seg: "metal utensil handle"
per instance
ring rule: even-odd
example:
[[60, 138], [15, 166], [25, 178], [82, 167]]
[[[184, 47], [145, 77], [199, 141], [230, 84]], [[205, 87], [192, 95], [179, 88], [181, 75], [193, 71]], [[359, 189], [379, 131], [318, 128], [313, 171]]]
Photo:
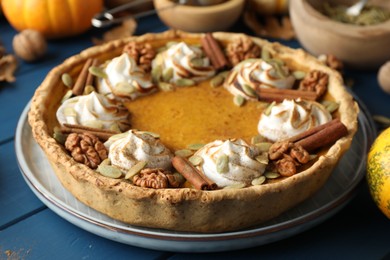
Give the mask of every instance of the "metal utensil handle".
[[161, 10], [171, 8], [177, 5], [177, 3], [172, 2], [172, 5], [167, 6], [158, 10], [155, 9], [137, 13], [137, 14], [118, 17], [115, 16], [117, 13], [125, 11], [133, 7], [153, 1], [154, 0], [137, 0], [130, 2], [100, 13], [96, 15], [92, 18], [91, 22], [94, 27], [101, 28], [109, 26], [120, 23], [127, 19], [132, 18], [137, 19], [154, 14]]

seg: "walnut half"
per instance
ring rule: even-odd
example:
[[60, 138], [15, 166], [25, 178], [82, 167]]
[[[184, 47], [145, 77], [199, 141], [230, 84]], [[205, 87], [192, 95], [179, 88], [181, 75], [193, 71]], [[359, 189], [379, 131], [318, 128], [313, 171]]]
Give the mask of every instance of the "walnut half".
[[321, 97], [327, 90], [328, 82], [329, 78], [328, 74], [318, 70], [311, 70], [305, 77], [301, 82], [299, 88], [299, 90], [310, 91], [314, 91], [317, 95], [317, 97]]
[[297, 170], [296, 168], [301, 165], [307, 163], [310, 159], [310, 155], [303, 147], [292, 142], [286, 141], [280, 141], [282, 142], [277, 142], [272, 145], [269, 149], [269, 159], [274, 162], [272, 163], [278, 172], [283, 176], [287, 177], [296, 174]]
[[156, 54], [156, 53], [151, 45], [147, 43], [143, 43], [131, 42], [124, 46], [123, 52], [128, 53], [130, 57], [134, 59], [138, 66], [144, 70], [145, 72], [149, 72], [151, 69], [151, 63]]
[[139, 174], [135, 175], [133, 178], [133, 184], [137, 186], [149, 188], [159, 189], [173, 187], [171, 188], [176, 188], [180, 186], [181, 182], [177, 179], [175, 175], [168, 171], [164, 171], [163, 169], [157, 168], [147, 168], [142, 170], [141, 170]]
[[261, 53], [261, 48], [255, 43], [254, 43], [252, 39], [248, 37], [239, 37], [227, 45], [226, 50], [226, 54], [232, 66], [236, 65], [242, 61], [246, 59], [255, 58], [259, 58]]
[[68, 135], [68, 136], [65, 142], [65, 147], [71, 154], [75, 161], [82, 163], [95, 170], [101, 162], [108, 157], [108, 153], [103, 143], [95, 136], [91, 134], [87, 133], [81, 134], [76, 133], [72, 133]]

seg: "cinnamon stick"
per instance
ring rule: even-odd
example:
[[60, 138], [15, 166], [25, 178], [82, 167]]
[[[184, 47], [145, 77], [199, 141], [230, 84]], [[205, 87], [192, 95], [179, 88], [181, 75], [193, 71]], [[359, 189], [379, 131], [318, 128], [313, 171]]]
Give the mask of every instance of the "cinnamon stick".
[[[87, 78], [85, 84], [85, 86], [91, 85], [92, 87], [94, 82], [95, 77], [92, 73], [88, 72]], [[97, 59], [93, 59], [91, 66], [98, 66], [98, 61]]]
[[88, 59], [85, 63], [73, 87], [72, 91], [73, 95], [77, 96], [83, 94], [84, 89], [86, 85], [86, 83], [88, 76], [89, 72], [88, 70], [89, 68], [92, 64], [92, 59]]
[[78, 133], [82, 134], [83, 133], [87, 133], [92, 134], [99, 138], [101, 141], [105, 141], [109, 139], [112, 136], [119, 133], [114, 131], [89, 127], [80, 125], [67, 124], [65, 123], [60, 129], [61, 132], [66, 134], [73, 133]]
[[216, 70], [219, 70], [224, 68], [228, 66], [228, 62], [224, 53], [216, 39], [215, 39], [211, 33], [206, 33], [204, 37], [202, 37], [201, 42], [203, 48], [206, 54], [209, 58], [213, 66]]
[[338, 119], [335, 119], [329, 122], [310, 129], [287, 140], [302, 146], [307, 152], [312, 152], [319, 148], [329, 145], [335, 142], [342, 137], [348, 134], [348, 130], [344, 124]]
[[198, 170], [185, 158], [179, 156], [175, 156], [172, 160], [173, 167], [189, 181], [196, 189], [201, 190], [213, 190], [217, 188], [217, 185], [211, 181]]
[[267, 102], [271, 102], [275, 101], [277, 102], [281, 102], [285, 99], [292, 99], [303, 98], [301, 99], [316, 101], [317, 97], [316, 93], [311, 91], [307, 91], [291, 89], [287, 89], [269, 88], [256, 87], [256, 89], [255, 90], [258, 96], [258, 100]]

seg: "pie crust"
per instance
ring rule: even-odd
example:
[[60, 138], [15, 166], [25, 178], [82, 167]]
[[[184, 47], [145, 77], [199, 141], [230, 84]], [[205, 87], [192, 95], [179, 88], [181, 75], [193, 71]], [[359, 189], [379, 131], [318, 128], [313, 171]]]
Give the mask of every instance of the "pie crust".
[[[260, 224], [277, 216], [313, 195], [326, 181], [340, 158], [349, 147], [357, 128], [358, 105], [344, 89], [342, 79], [339, 73], [325, 66], [316, 59], [300, 49], [294, 50], [277, 43], [271, 43], [258, 38], [252, 38], [255, 43], [261, 46], [267, 46], [275, 51], [281, 59], [290, 60], [294, 66], [303, 70], [318, 68], [329, 75], [328, 93], [339, 102], [338, 118], [348, 128], [348, 135], [340, 139], [328, 149], [323, 151], [317, 160], [308, 168], [292, 176], [276, 182], [236, 189], [222, 189], [210, 191], [204, 191], [191, 188], [167, 189], [154, 189], [135, 186], [126, 181], [105, 177], [84, 165], [76, 162], [52, 136], [54, 127], [58, 125], [55, 113], [66, 90], [61, 81], [62, 73], [76, 74], [88, 58], [95, 57], [105, 60], [118, 56], [126, 43], [131, 41], [142, 42], [164, 42], [183, 39], [199, 42], [203, 34], [191, 34], [178, 31], [168, 31], [158, 34], [150, 34], [113, 41], [104, 45], [90, 48], [66, 60], [58, 66], [52, 69], [35, 93], [29, 114], [29, 120], [34, 137], [47, 156], [57, 176], [63, 185], [67, 189], [79, 200], [92, 208], [113, 218], [133, 225], [171, 230], [208, 233], [237, 230]], [[212, 33], [217, 40], [228, 42], [243, 35], [238, 33]]]

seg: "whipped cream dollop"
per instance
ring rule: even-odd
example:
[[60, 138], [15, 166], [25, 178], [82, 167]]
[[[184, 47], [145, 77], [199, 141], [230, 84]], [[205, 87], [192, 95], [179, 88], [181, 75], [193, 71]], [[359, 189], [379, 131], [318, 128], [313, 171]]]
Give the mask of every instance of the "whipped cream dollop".
[[332, 116], [324, 106], [319, 103], [312, 101], [308, 101], [299, 99], [295, 100], [289, 100], [285, 99], [283, 102], [272, 106], [268, 114], [262, 113], [258, 125], [258, 132], [263, 136], [273, 141], [278, 141], [286, 139], [301, 133], [316, 126], [321, 125], [332, 120]]
[[256, 96], [251, 95], [250, 89], [256, 89], [257, 87], [266, 88], [271, 88], [288, 89], [292, 88], [295, 81], [295, 77], [290, 72], [287, 66], [279, 62], [273, 61], [267, 62], [261, 59], [249, 59], [241, 62], [234, 67], [231, 71], [225, 82], [225, 87], [234, 95], [240, 95], [247, 99], [252, 99]]
[[249, 146], [243, 139], [237, 139], [235, 140], [225, 140], [227, 141], [217, 140], [207, 144], [196, 152], [195, 155], [202, 157], [203, 163], [199, 166], [201, 171], [211, 180], [215, 182], [220, 187], [224, 187], [232, 185], [241, 184], [249, 185], [253, 179], [260, 177], [264, 173], [266, 166], [255, 159], [260, 153], [254, 146]]
[[151, 168], [161, 168], [168, 171], [171, 167], [171, 160], [173, 156], [172, 152], [162, 144], [160, 140], [149, 133], [135, 130], [130, 130], [125, 133], [113, 136], [107, 140], [104, 144], [109, 151], [109, 157], [111, 164], [121, 169], [124, 173], [138, 162], [141, 161], [146, 161], [147, 163], [146, 167]]
[[201, 48], [193, 45], [189, 45], [184, 42], [178, 43], [172, 43], [168, 49], [158, 54], [155, 58], [152, 63], [152, 71], [154, 71], [158, 68], [160, 68], [162, 74], [167, 74], [168, 70], [172, 70], [167, 80], [171, 83], [175, 83], [179, 79], [190, 79], [199, 82], [207, 79], [211, 77], [215, 74], [215, 70], [211, 64], [209, 59], [204, 53]]
[[130, 128], [129, 116], [130, 116], [128, 111], [121, 102], [109, 99], [103, 95], [92, 91], [91, 94], [72, 97], [61, 104], [56, 113], [57, 119], [61, 125], [66, 123], [86, 126], [103, 129], [126, 131]]
[[152, 82], [150, 73], [143, 72], [145, 71], [139, 67], [138, 67], [134, 59], [130, 57], [127, 53], [123, 53], [123, 54], [111, 60], [104, 69], [106, 76], [105, 78], [101, 78], [98, 87], [98, 92], [103, 94], [111, 98], [128, 99], [132, 100], [140, 96], [146, 95], [151, 93], [157, 89], [155, 85]]

